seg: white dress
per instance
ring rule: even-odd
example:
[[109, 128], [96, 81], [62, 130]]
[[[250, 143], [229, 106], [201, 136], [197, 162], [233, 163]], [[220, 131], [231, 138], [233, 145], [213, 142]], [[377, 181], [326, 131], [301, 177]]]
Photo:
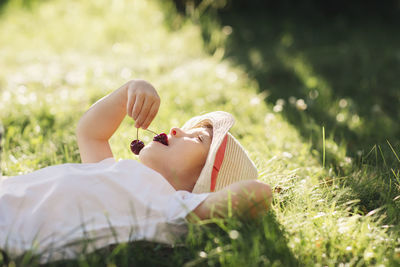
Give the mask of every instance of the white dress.
[[41, 254], [40, 262], [44, 263], [64, 258], [75, 258], [82, 248], [77, 241], [94, 239], [87, 248], [87, 252], [115, 243], [143, 240], [172, 244], [176, 241], [176, 237], [186, 233], [186, 215], [194, 209], [207, 197], [210, 193], [196, 194], [185, 191], [177, 191], [156, 171], [134, 160], [123, 160], [115, 161], [112, 157], [97, 163], [71, 163], [52, 166], [41, 169], [28, 174], [6, 178], [0, 180], [0, 248], [12, 256], [19, 255], [30, 249]]

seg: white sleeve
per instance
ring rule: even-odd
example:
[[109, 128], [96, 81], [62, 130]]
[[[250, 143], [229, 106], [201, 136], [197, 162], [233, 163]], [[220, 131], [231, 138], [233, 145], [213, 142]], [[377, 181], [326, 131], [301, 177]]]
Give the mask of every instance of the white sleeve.
[[205, 193], [197, 194], [182, 190], [174, 192], [170, 201], [170, 208], [167, 214], [168, 218], [168, 222], [176, 224], [181, 224], [188, 223], [186, 216], [198, 206], [203, 201], [207, 198], [210, 193]]
[[110, 157], [106, 158], [96, 163], [107, 163], [105, 164], [110, 163], [115, 163], [116, 161], [113, 157]]

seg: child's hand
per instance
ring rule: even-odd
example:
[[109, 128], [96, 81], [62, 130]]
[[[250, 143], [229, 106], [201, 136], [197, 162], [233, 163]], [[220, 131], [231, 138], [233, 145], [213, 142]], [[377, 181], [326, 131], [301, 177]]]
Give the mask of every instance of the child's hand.
[[153, 86], [149, 83], [143, 80], [133, 80], [128, 83], [127, 90], [127, 115], [131, 117], [135, 120], [135, 127], [137, 128], [142, 127], [140, 128], [146, 129], [150, 125], [157, 113], [160, 105], [160, 98], [157, 92]]

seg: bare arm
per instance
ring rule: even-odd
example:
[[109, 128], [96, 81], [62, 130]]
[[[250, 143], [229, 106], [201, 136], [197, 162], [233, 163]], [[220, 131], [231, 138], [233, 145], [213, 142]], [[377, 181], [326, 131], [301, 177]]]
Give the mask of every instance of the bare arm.
[[188, 221], [192, 222], [196, 222], [199, 220], [209, 219], [214, 217], [219, 218], [234, 216], [250, 216], [253, 218], [258, 216], [268, 211], [272, 198], [272, 192], [270, 187], [265, 183], [255, 180], [246, 180], [244, 181], [236, 182], [219, 191], [212, 193], [195, 209], [190, 213], [187, 216]]
[[148, 82], [141, 80], [133, 80], [128, 82], [110, 94], [102, 98], [92, 105], [81, 118], [78, 123], [76, 131], [78, 145], [81, 157], [82, 163], [97, 162], [113, 155], [108, 141], [117, 129], [126, 115], [132, 117], [135, 121], [135, 127], [141, 127], [146, 129], [157, 114], [160, 103], [160, 99], [155, 89]]

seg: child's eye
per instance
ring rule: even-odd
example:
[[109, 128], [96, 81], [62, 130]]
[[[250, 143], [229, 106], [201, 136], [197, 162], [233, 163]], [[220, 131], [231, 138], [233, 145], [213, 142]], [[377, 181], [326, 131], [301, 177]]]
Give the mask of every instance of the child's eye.
[[200, 135], [197, 137], [200, 142], [203, 142], [203, 140], [201, 136]]

